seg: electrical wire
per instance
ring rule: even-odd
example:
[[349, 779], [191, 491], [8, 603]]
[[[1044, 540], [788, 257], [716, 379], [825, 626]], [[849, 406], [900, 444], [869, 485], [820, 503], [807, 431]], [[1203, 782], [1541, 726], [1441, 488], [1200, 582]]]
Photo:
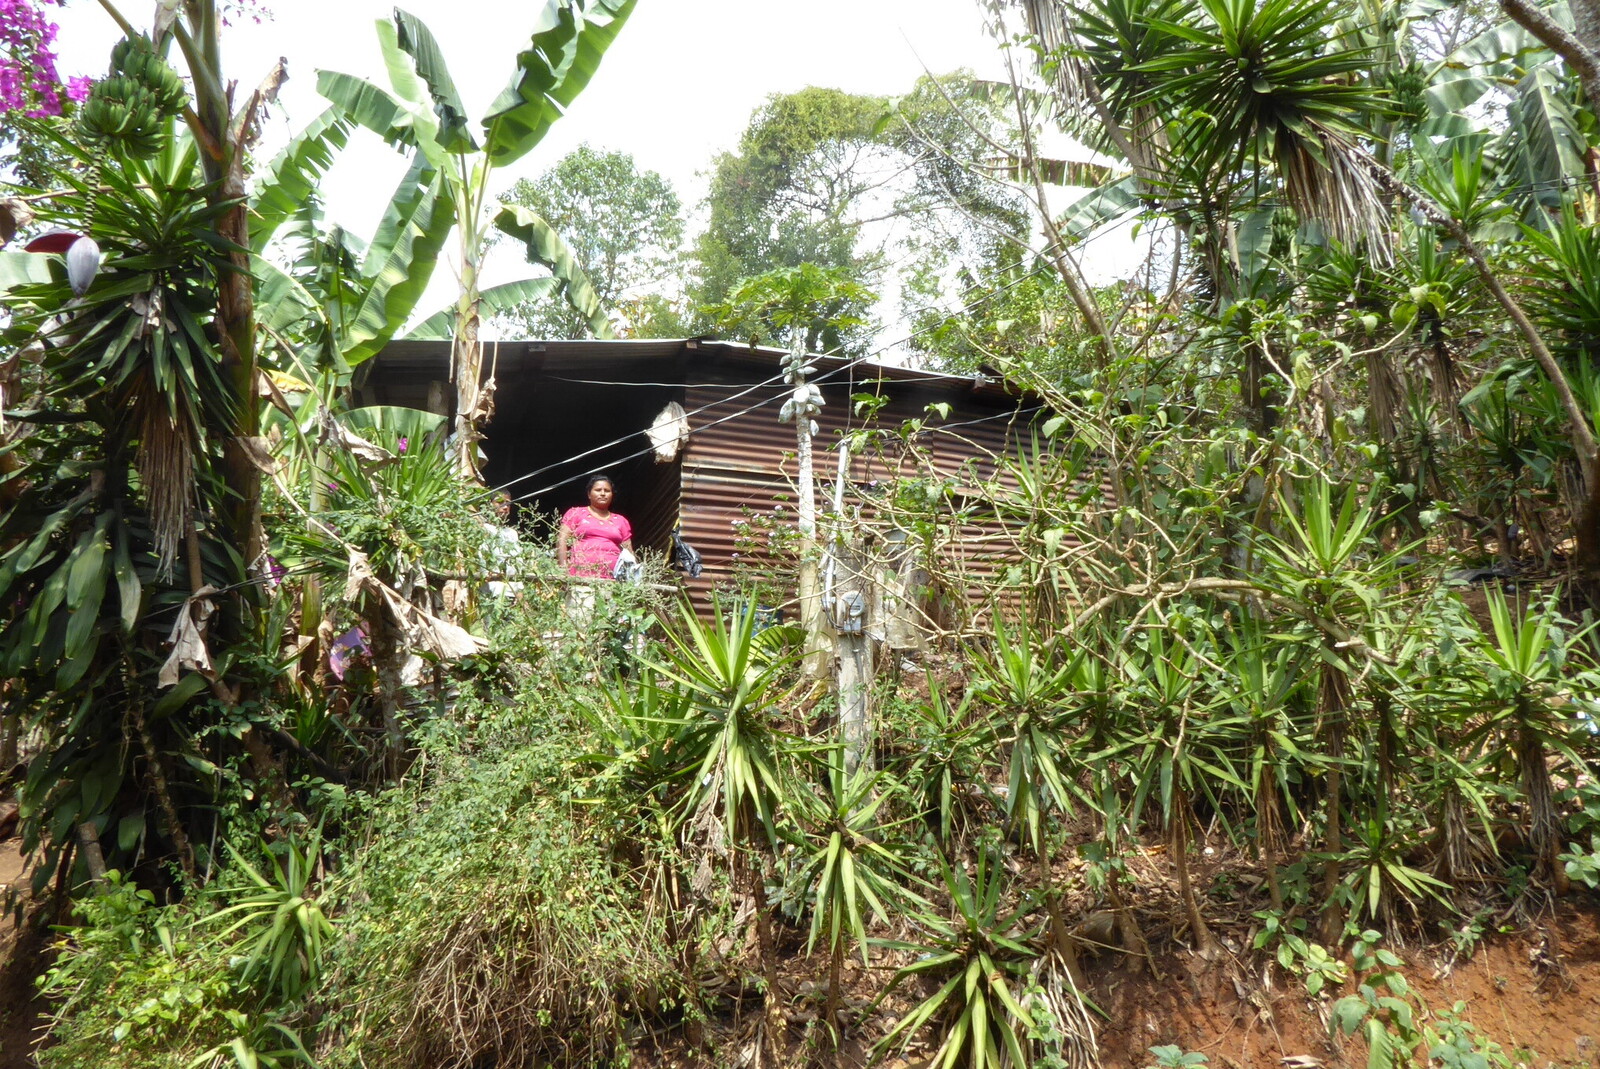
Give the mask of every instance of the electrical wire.
[[[850, 381], [854, 382], [852, 368], [898, 346], [903, 345], [940, 325], [936, 322], [851, 360], [839, 367], [822, 372], [810, 381], [817, 384], [847, 372], [852, 372]], [[550, 464], [502, 485], [499, 490], [614, 446], [645, 432], [634, 431], [578, 455]], [[990, 300], [1053, 268], [1041, 266], [989, 292], [956, 312], [946, 312], [946, 317], [971, 312], [985, 301]], [[767, 398], [698, 427], [691, 427], [687, 433], [693, 435], [752, 412], [777, 398]], [[730, 397], [709, 403], [685, 415], [692, 416], [734, 401], [754, 390], [782, 378], [781, 373]], [[537, 490], [515, 496], [514, 501], [524, 501], [536, 498], [586, 476], [586, 472], [570, 476]], [[655, 447], [650, 446], [611, 461], [615, 465], [649, 454]], [[943, 311], [943, 309], [928, 308], [923, 311]], [[967, 292], [979, 287], [973, 285]]]
[[762, 384], [736, 383], [681, 383], [659, 382], [621, 381], [583, 379], [552, 375], [545, 375], [548, 379], [570, 383], [609, 386], [638, 386], [664, 388], [705, 389], [736, 389], [748, 386]]
[[[522, 474], [491, 489], [488, 493], [499, 493], [528, 480], [608, 449], [646, 432], [639, 430], [630, 432], [593, 448]], [[920, 312], [943, 312], [945, 320], [955, 315], [969, 313], [985, 302], [993, 299], [1035, 277], [1054, 269], [1046, 265], [1041, 265], [1031, 271], [989, 291], [956, 312], [929, 306]], [[829, 370], [811, 381], [818, 382], [844, 372], [893, 348], [904, 345], [941, 325], [942, 319], [852, 360], [839, 368]], [[713, 407], [735, 401], [761, 387], [777, 383], [784, 375], [780, 373], [745, 388], [738, 394], [711, 402], [685, 414], [686, 418], [700, 414]], [[541, 490], [517, 495], [514, 500], [524, 502], [583, 476], [574, 475]], [[653, 446], [611, 462], [622, 463], [650, 452]], [[765, 404], [764, 400], [733, 415], [745, 414]], [[963, 292], [963, 297], [980, 288], [982, 284], [974, 283]], [[1053, 250], [1060, 243], [1053, 243], [1040, 252], [1041, 257]], [[1076, 245], [1081, 247], [1103, 236], [1104, 232]], [[588, 380], [596, 384], [618, 385], [597, 380]], [[706, 428], [692, 428], [689, 433]]]

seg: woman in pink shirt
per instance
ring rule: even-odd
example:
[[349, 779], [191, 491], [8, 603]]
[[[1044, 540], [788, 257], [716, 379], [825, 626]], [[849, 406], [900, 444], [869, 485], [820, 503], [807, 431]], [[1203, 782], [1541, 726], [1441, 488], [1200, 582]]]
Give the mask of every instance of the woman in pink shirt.
[[615, 488], [606, 475], [594, 475], [587, 482], [588, 505], [570, 508], [563, 516], [557, 544], [558, 562], [572, 576], [592, 578], [610, 578], [622, 551], [631, 549], [631, 526], [625, 517], [611, 511]]

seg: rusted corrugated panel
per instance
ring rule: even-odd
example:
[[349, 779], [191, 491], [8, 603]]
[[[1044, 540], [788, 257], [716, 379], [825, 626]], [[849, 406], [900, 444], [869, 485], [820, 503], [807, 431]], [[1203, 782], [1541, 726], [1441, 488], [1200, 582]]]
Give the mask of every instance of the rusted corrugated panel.
[[[684, 401], [691, 414], [691, 440], [684, 456], [682, 514], [685, 536], [701, 553], [707, 569], [690, 588], [699, 603], [706, 605], [710, 589], [731, 585], [740, 552], [749, 564], [751, 547], [739, 528], [754, 514], [771, 516], [776, 505], [790, 530], [794, 521], [795, 430], [775, 418], [788, 389], [775, 385], [742, 398], [731, 398], [690, 388]], [[853, 489], [904, 477], [928, 474], [920, 449], [930, 454], [932, 474], [976, 490], [979, 482], [1008, 484], [1001, 459], [1013, 450], [1018, 427], [1027, 427], [1036, 414], [955, 397], [947, 419], [929, 417], [927, 403], [944, 399], [921, 383], [879, 386], [891, 398], [869, 425], [852, 413], [849, 384], [823, 383], [828, 401], [818, 419], [814, 464], [819, 502], [825, 510], [831, 498], [836, 468], [834, 446], [842, 433], [870, 426], [890, 431], [868, 454], [852, 458], [850, 503], [871, 526], [877, 511], [869, 499], [860, 497]], [[998, 519], [968, 518], [954, 535], [946, 552], [965, 583], [989, 584], [1016, 558], [1004, 523]], [[909, 419], [926, 419], [929, 426], [908, 449], [896, 433]]]

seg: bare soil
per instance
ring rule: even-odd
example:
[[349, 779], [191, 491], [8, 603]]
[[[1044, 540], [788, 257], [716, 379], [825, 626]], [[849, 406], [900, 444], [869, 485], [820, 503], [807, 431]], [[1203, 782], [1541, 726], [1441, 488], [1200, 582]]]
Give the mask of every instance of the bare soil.
[[[1217, 935], [1234, 949], [1210, 964], [1188, 951], [1156, 951], [1156, 976], [1115, 953], [1084, 961], [1089, 995], [1110, 1019], [1096, 1021], [1101, 1069], [1144, 1069], [1154, 1064], [1149, 1048], [1168, 1044], [1207, 1055], [1207, 1069], [1365, 1069], [1368, 1052], [1360, 1039], [1334, 1039], [1327, 1024], [1329, 1008], [1351, 985], [1311, 1000], [1300, 982], [1239, 948], [1244, 929], [1221, 928]], [[1596, 1069], [1600, 1064], [1600, 897], [1573, 895], [1515, 934], [1490, 934], [1466, 960], [1456, 960], [1454, 945], [1392, 947], [1406, 960], [1405, 973], [1428, 1015], [1465, 1003], [1461, 1016], [1478, 1030], [1482, 1041], [1497, 1043], [1516, 1065], [1530, 1069]], [[858, 959], [845, 966], [845, 1005], [854, 1018], [841, 1049], [834, 1051], [817, 1025], [825, 994], [826, 961], [801, 957], [796, 947], [786, 946], [780, 981], [789, 1023], [787, 1064], [865, 1069], [874, 1043], [920, 996], [912, 989], [890, 996], [874, 1009], [873, 1002], [899, 962], [875, 952], [872, 969], [863, 970]], [[634, 1065], [656, 1069], [759, 1064], [760, 994], [748, 984], [742, 997], [724, 1001], [695, 1040], [678, 1030], [638, 1043]], [[932, 1043], [914, 1042], [903, 1056], [891, 1056], [882, 1063], [888, 1069], [925, 1069], [934, 1054]]]
[[34, 981], [47, 968], [51, 935], [46, 919], [28, 899], [29, 874], [19, 838], [0, 839], [0, 901], [10, 901], [9, 892], [14, 889], [23, 894], [24, 914], [20, 924], [13, 915], [0, 917], [0, 1069], [35, 1069], [34, 1050], [43, 1033], [47, 1006]]
[[[1179, 953], [1159, 962], [1167, 978], [1158, 980], [1120, 968], [1096, 976], [1093, 993], [1112, 1019], [1100, 1034], [1102, 1064], [1108, 1069], [1149, 1066], [1148, 1048], [1168, 1044], [1207, 1054], [1211, 1065], [1234, 1069], [1280, 1069], [1285, 1065], [1310, 1069], [1306, 1056], [1331, 1067], [1362, 1067], [1367, 1055], [1364, 1043], [1332, 1039], [1325, 1016], [1333, 998], [1309, 1000], [1301, 984], [1256, 962], [1230, 958], [1208, 969], [1193, 955]], [[1596, 1066], [1600, 1040], [1600, 900], [1574, 898], [1519, 933], [1489, 937], [1465, 962], [1452, 962], [1453, 946], [1396, 948], [1409, 963], [1404, 972], [1430, 1013], [1465, 1003], [1461, 1016], [1515, 1060], [1532, 1068]]]

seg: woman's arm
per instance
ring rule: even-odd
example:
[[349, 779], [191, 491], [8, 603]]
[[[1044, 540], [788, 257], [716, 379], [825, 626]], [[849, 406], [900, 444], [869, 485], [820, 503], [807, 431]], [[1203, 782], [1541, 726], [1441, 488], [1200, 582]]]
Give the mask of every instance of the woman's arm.
[[563, 523], [559, 529], [557, 543], [557, 556], [559, 566], [564, 572], [568, 567], [569, 544], [573, 535], [572, 530]]
[[622, 550], [631, 552], [633, 547], [631, 537], [626, 539], [620, 543], [619, 548]]

